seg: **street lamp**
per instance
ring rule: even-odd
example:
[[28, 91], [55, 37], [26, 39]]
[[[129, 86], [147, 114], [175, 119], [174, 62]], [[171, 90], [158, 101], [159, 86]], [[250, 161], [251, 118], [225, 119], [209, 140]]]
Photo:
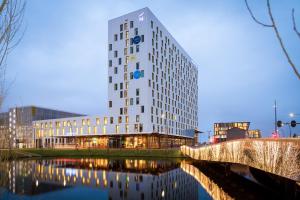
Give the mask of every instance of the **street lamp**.
[[297, 116], [300, 116], [300, 114], [290, 113], [289, 112], [289, 117], [293, 118]]

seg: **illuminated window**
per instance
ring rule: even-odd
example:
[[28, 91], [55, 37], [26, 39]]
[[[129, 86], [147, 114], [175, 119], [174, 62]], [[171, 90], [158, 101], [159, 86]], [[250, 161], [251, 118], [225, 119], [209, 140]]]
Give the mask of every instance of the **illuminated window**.
[[126, 116], [125, 121], [127, 123], [129, 123], [129, 116]]
[[118, 133], [119, 133], [119, 125], [116, 125], [115, 128], [115, 132]]
[[84, 128], [80, 127], [80, 132], [81, 136], [83, 133], [83, 129]]
[[129, 131], [129, 125], [126, 125], [125, 128], [125, 132], [128, 133]]
[[90, 123], [90, 120], [88, 118], [87, 120], [87, 124], [89, 127]]
[[103, 134], [106, 134], [106, 126], [103, 126]]
[[94, 134], [97, 134], [97, 128], [98, 127], [94, 126]]
[[91, 134], [91, 127], [88, 127], [88, 134]]
[[106, 126], [107, 122], [107, 117], [104, 117], [104, 123]]
[[100, 119], [98, 118], [96, 118], [96, 124], [99, 125], [100, 123]]
[[120, 115], [118, 118], [118, 123], [122, 123], [122, 117]]
[[77, 123], [75, 119], [73, 122], [73, 126], [77, 126]]

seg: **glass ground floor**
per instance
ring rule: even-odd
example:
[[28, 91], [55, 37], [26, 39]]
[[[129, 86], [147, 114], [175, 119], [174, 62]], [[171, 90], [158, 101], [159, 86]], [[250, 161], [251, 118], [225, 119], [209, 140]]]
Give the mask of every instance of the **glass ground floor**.
[[143, 149], [148, 148], [172, 148], [179, 147], [182, 145], [193, 145], [195, 140], [194, 138], [181, 137], [172, 135], [158, 134], [137, 134], [133, 135], [121, 135], [99, 136], [78, 136], [58, 137], [35, 139], [35, 148], [71, 148], [75, 149], [96, 148], [126, 148], [131, 149], [139, 148]]

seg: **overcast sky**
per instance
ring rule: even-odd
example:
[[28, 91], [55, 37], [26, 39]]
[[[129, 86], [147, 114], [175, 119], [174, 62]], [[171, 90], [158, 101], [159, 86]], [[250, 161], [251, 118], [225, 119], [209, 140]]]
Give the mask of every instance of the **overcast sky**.
[[[27, 29], [20, 45], [10, 55], [8, 61], [8, 80], [14, 82], [4, 105], [3, 110], [13, 106], [34, 105], [87, 114], [105, 114], [107, 103], [107, 24], [108, 20], [144, 7], [149, 7], [157, 17], [199, 66], [199, 128], [204, 131], [213, 130], [213, 122], [250, 121], [252, 129], [261, 129], [264, 136], [270, 136], [274, 128], [274, 112], [273, 108], [274, 100], [278, 100], [279, 118], [285, 121], [291, 121], [287, 113], [294, 112], [300, 114], [300, 82], [293, 73], [282, 52], [272, 30], [268, 28], [264, 28], [253, 22], [248, 13], [244, 4], [244, 0], [198, 0], [193, 1], [157, 0], [146, 1], [136, 0], [105, 1], [77, 0], [31, 0], [27, 2], [24, 23]], [[291, 56], [300, 71], [300, 40], [292, 30], [291, 9], [295, 7], [297, 22], [300, 30], [300, 0], [277, 1], [273, 0], [272, 5], [273, 11], [284, 40]], [[258, 0], [249, 0], [257, 17], [267, 23], [267, 10], [264, 1]], [[284, 136], [289, 133], [287, 128], [283, 128], [281, 132]], [[292, 131], [300, 133], [300, 127]], [[207, 134], [202, 136], [207, 139]]]

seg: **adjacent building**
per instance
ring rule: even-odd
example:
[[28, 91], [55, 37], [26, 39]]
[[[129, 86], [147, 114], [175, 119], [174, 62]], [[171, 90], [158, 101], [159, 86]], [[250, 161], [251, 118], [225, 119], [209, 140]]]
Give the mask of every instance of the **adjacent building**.
[[107, 100], [108, 114], [103, 116], [92, 116], [57, 120], [35, 121], [35, 146], [40, 147], [114, 147], [137, 148], [152, 148], [171, 147], [194, 143], [195, 131], [198, 125], [198, 70], [196, 65], [190, 57], [148, 8], [144, 8], [108, 21], [108, 102]]
[[33, 147], [33, 121], [40, 120], [55, 119], [69, 117], [81, 116], [83, 115], [73, 113], [44, 108], [33, 106], [27, 106], [23, 107], [18, 107], [10, 108], [8, 112], [0, 113], [0, 148], [10, 148], [8, 147], [17, 148], [28, 148]]
[[249, 138], [260, 138], [261, 136], [260, 130], [249, 130], [250, 124], [250, 122], [227, 122], [225, 123], [221, 122], [223, 123], [214, 123], [214, 138], [213, 136], [214, 142], [219, 142], [236, 139]]

